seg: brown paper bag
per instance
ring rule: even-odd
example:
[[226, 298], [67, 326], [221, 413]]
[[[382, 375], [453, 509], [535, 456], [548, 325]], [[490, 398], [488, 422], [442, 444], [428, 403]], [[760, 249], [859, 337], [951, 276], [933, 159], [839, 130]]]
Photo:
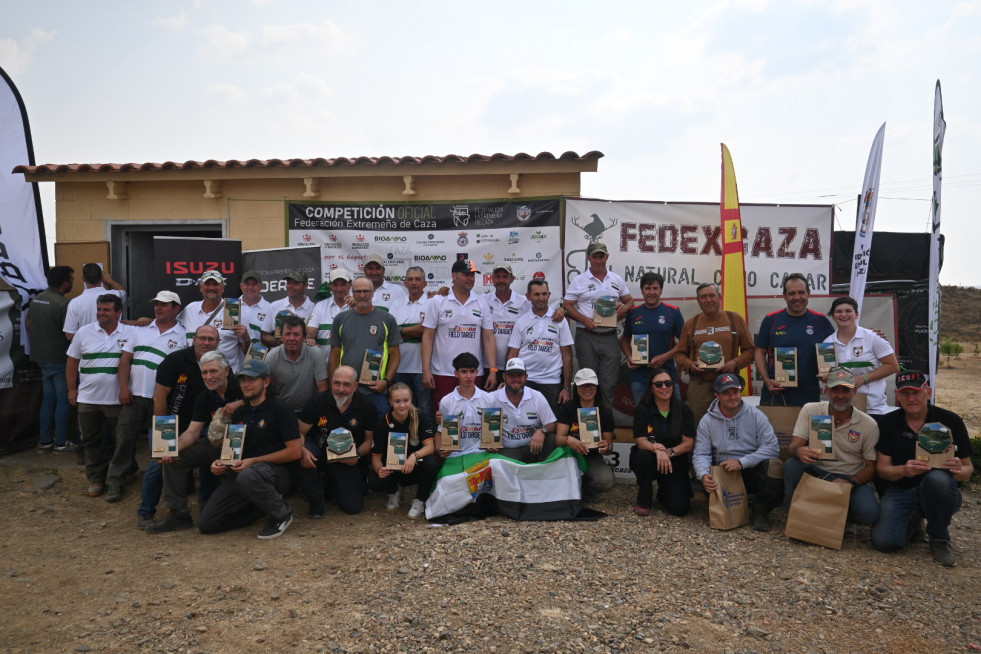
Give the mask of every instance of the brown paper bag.
[[741, 471], [730, 472], [725, 470], [720, 466], [712, 466], [710, 472], [717, 485], [716, 492], [709, 494], [709, 504], [710, 526], [715, 529], [728, 530], [740, 527], [749, 523], [749, 510], [748, 495], [742, 477]]
[[780, 460], [786, 460], [789, 455], [788, 449], [801, 408], [793, 406], [760, 404], [759, 409], [768, 419], [775, 432], [780, 448]]
[[784, 533], [788, 537], [835, 549], [841, 549], [852, 487], [851, 484], [827, 481], [805, 473], [797, 487], [792, 500]]

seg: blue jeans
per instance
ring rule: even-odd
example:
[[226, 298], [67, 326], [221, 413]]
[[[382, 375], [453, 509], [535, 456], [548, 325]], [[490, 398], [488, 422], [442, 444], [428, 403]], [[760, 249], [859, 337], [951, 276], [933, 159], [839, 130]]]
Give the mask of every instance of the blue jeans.
[[430, 416], [435, 416], [433, 404], [433, 391], [422, 383], [422, 373], [397, 373], [395, 377], [395, 381], [405, 383], [410, 387], [413, 397], [413, 403], [424, 413]]
[[391, 407], [388, 398], [387, 392], [383, 393], [378, 393], [363, 387], [358, 391], [364, 393], [365, 397], [371, 400], [375, 406], [379, 417], [383, 417], [390, 411]]
[[64, 446], [68, 439], [68, 432], [71, 415], [71, 406], [68, 400], [68, 389], [66, 379], [66, 364], [39, 364], [42, 375], [43, 395], [40, 416], [40, 444], [48, 444], [52, 442], [52, 430], [54, 430], [54, 443], [59, 446]]
[[[847, 519], [852, 522], [863, 525], [873, 525], [880, 515], [880, 508], [873, 489], [871, 485], [866, 484], [853, 488], [851, 492]], [[805, 472], [818, 478], [828, 481], [838, 479], [851, 478], [847, 475], [826, 472], [817, 464], [805, 464], [798, 459], [792, 457], [787, 459], [784, 470], [785, 497], [788, 508], [797, 487]]]
[[889, 487], [881, 497], [879, 518], [872, 527], [871, 538], [873, 546], [879, 551], [888, 552], [904, 548], [919, 525], [921, 519], [926, 518], [926, 531], [931, 541], [950, 541], [949, 527], [953, 514], [959, 510], [962, 502], [962, 495], [951, 473], [945, 470], [935, 469], [922, 476], [919, 484], [913, 488], [905, 489]]

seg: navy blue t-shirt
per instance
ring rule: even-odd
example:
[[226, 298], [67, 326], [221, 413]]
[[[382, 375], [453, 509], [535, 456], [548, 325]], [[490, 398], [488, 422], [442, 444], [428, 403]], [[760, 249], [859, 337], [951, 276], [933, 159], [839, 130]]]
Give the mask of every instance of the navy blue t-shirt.
[[[784, 400], [791, 406], [802, 406], [807, 403], [820, 401], [820, 384], [816, 376], [818, 371], [815, 344], [823, 342], [834, 331], [834, 327], [825, 315], [808, 309], [802, 316], [792, 316], [784, 309], [767, 315], [762, 321], [754, 344], [767, 351], [768, 372], [771, 378], [774, 376], [774, 347], [796, 347], [798, 363], [798, 387], [786, 389], [777, 394], [776, 403], [782, 405]], [[764, 385], [761, 394], [761, 403], [770, 403], [774, 397]]]
[[[682, 332], [684, 321], [679, 308], [662, 302], [655, 308], [651, 309], [642, 304], [628, 311], [624, 324], [624, 333], [628, 339], [635, 335], [649, 334], [649, 356], [652, 358], [666, 352], [675, 346]], [[646, 383], [653, 369], [647, 367], [641, 367], [630, 371], [630, 382]], [[663, 364], [677, 381], [677, 377], [673, 357]]]

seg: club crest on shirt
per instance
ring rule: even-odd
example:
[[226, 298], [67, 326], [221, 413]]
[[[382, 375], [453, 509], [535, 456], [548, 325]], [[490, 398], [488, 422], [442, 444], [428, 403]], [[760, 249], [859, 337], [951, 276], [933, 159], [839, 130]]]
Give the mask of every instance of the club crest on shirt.
[[855, 346], [852, 351], [854, 357], [858, 357], [861, 356], [864, 350], [864, 346]]
[[666, 322], [665, 317], [663, 316], [659, 316], [658, 321], [659, 324], [664, 325]]
[[376, 335], [378, 330], [376, 325], [371, 325], [369, 328], [369, 333], [372, 335]]
[[810, 325], [809, 324], [806, 328], [806, 332], [810, 337], [810, 335], [814, 335], [814, 327]]
[[260, 314], [257, 314], [257, 317], [260, 322], [264, 321], [266, 318], [266, 314], [262, 313], [258, 313]]
[[117, 339], [117, 343], [120, 348], [122, 349], [125, 345], [127, 343], [128, 339]]
[[384, 293], [383, 292], [382, 297], [384, 301], [389, 301], [391, 297], [391, 294], [389, 293]]
[[848, 438], [849, 442], [855, 443], [861, 438], [861, 433], [857, 431], [853, 430], [849, 430], [848, 434]]
[[266, 422], [264, 419], [260, 419], [258, 423], [258, 427], [260, 428], [264, 428], [266, 424]]
[[170, 349], [174, 349], [177, 345], [177, 341], [171, 339], [169, 340], [168, 341], [168, 348]]
[[357, 427], [359, 423], [358, 419], [356, 418], [350, 418], [348, 422], [350, 427]]

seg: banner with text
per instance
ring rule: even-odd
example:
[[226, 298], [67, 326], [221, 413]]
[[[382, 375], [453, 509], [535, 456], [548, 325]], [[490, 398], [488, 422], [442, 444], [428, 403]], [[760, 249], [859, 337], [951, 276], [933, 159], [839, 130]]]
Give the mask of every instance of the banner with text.
[[[644, 272], [659, 272], [665, 279], [663, 296], [667, 298], [694, 297], [696, 285], [705, 282], [721, 282], [722, 242], [718, 203], [618, 202], [570, 198], [566, 200], [564, 256], [567, 283], [587, 268], [585, 252], [590, 242], [603, 241], [610, 250], [609, 268], [624, 277], [635, 297], [639, 297], [638, 281]], [[830, 293], [833, 220], [833, 206], [799, 205], [786, 206], [741, 204], [741, 212], [746, 272], [747, 295], [751, 297], [780, 295], [783, 278], [794, 271], [806, 275], [815, 294]]]
[[242, 271], [240, 264], [242, 257], [242, 240], [189, 237], [170, 237], [154, 236], [154, 261], [156, 282], [158, 290], [171, 290], [178, 294], [184, 306], [203, 299], [197, 282], [204, 272], [217, 271], [226, 279], [225, 297], [238, 297]]
[[287, 202], [288, 245], [292, 247], [320, 247], [324, 280], [332, 269], [345, 268], [355, 275], [360, 274], [368, 257], [376, 253], [386, 260], [386, 278], [400, 285], [409, 266], [423, 267], [430, 289], [451, 285], [450, 268], [455, 260], [467, 257], [476, 263], [482, 274], [476, 281], [475, 291], [493, 289], [491, 278], [494, 267], [502, 262], [510, 265], [518, 283], [514, 287], [521, 291], [525, 282], [540, 276], [553, 281], [553, 293], [561, 290], [562, 262], [559, 247], [560, 240], [561, 204], [558, 198], [513, 201], [461, 201], [437, 203]]

